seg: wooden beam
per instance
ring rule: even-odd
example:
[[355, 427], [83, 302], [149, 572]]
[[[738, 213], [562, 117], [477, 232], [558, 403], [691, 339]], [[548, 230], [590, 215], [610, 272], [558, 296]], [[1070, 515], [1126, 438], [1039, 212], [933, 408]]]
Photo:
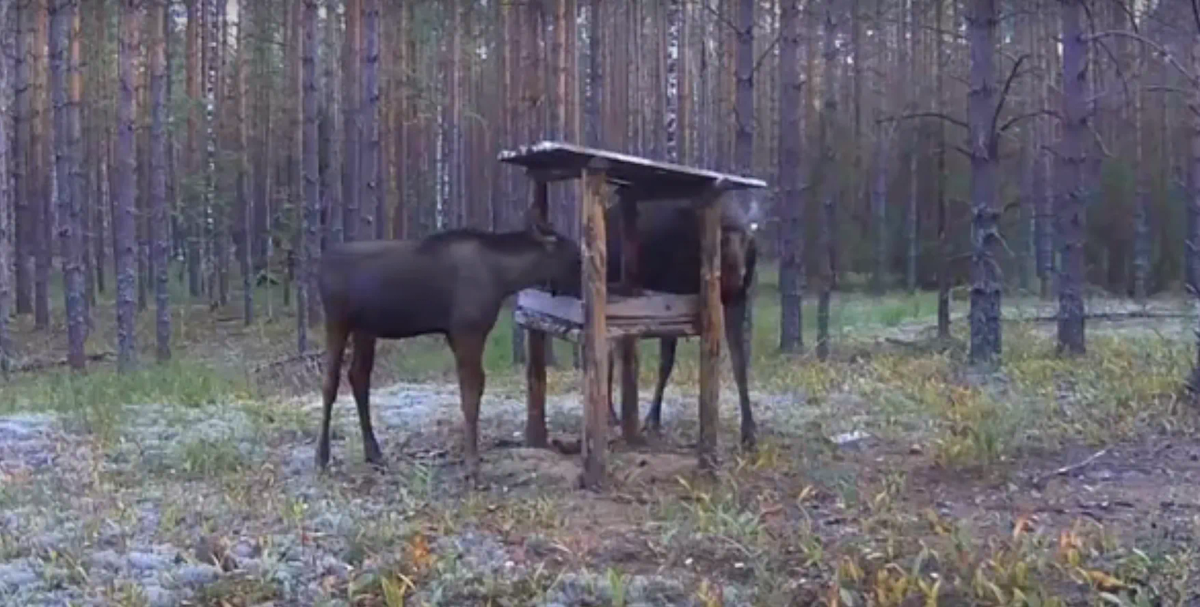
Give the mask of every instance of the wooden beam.
[[[547, 385], [546, 367], [547, 359], [546, 353], [548, 338], [545, 332], [537, 330], [529, 330], [527, 341], [528, 352], [526, 369], [527, 391], [527, 415], [525, 438], [527, 446], [542, 448], [548, 447], [548, 435], [545, 418], [546, 389]], [[544, 222], [548, 220], [548, 184], [544, 181], [535, 181], [531, 211], [536, 219]]]
[[[627, 444], [637, 443], [639, 438], [639, 420], [638, 385], [639, 363], [636, 337], [621, 338], [619, 349], [621, 388], [621, 408], [622, 434]], [[620, 285], [624, 291], [638, 296], [642, 290], [638, 272], [640, 245], [637, 235], [638, 209], [638, 200], [632, 197], [622, 196], [620, 200], [620, 229], [622, 265], [620, 275]]]
[[[607, 325], [607, 336], [610, 341], [626, 337], [635, 337], [639, 339], [649, 339], [665, 337], [684, 338], [700, 335], [695, 318], [682, 320], [641, 320], [617, 324], [610, 321]], [[518, 307], [514, 312], [514, 322], [530, 330], [537, 330], [567, 341], [578, 343], [582, 341], [583, 328], [581, 323], [533, 309]]]
[[699, 468], [706, 470], [714, 469], [718, 465], [717, 450], [719, 399], [719, 368], [723, 313], [720, 295], [720, 194], [706, 197], [700, 211], [701, 216], [700, 253], [701, 257], [700, 324], [701, 341], [700, 346], [699, 439], [697, 445]]
[[581, 203], [582, 269], [584, 320], [584, 332], [582, 366], [585, 414], [582, 445], [583, 469], [580, 479], [582, 487], [598, 489], [604, 485], [607, 442], [608, 405], [606, 387], [608, 349], [605, 307], [607, 299], [607, 261], [604, 199], [606, 186], [606, 176], [603, 168], [590, 168], [584, 171], [584, 189]]

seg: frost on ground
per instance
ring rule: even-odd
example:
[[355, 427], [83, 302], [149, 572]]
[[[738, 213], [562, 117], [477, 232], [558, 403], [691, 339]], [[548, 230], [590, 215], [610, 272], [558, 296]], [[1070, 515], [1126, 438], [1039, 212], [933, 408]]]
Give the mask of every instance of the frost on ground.
[[[206, 596], [236, 596], [239, 604], [345, 604], [357, 584], [369, 584], [404, 558], [401, 547], [428, 527], [429, 512], [456, 510], [476, 499], [460, 480], [460, 416], [456, 386], [401, 384], [372, 391], [373, 420], [389, 465], [381, 475], [363, 464], [357, 417], [348, 394], [336, 402], [330, 475], [317, 475], [313, 461], [320, 402], [226, 404], [192, 408], [166, 405], [129, 406], [117, 438], [103, 445], [51, 415], [14, 415], [0, 420], [0, 603], [18, 605], [174, 605], [186, 599], [204, 602]], [[431, 604], [458, 604], [473, 586], [483, 589], [543, 575], [534, 557], [564, 550], [536, 534], [516, 540], [491, 530], [467, 526], [440, 533], [429, 549], [439, 563], [441, 584], [426, 584], [415, 596]], [[483, 466], [488, 495], [503, 497], [526, 489], [574, 491], [578, 459], [543, 450], [512, 448], [522, 439], [524, 400], [487, 393], [481, 415]], [[681, 605], [694, 600], [669, 571], [626, 575], [618, 589], [631, 605]], [[583, 565], [544, 596], [546, 605], [584, 605], [611, 595], [613, 581]], [[571, 439], [582, 424], [577, 394], [550, 398], [548, 413], [552, 433]], [[685, 433], [694, 430], [694, 396], [668, 398], [664, 414]], [[695, 466], [692, 453], [664, 454], [663, 482], [673, 482], [674, 472]], [[726, 429], [737, 428], [733, 396], [723, 398]], [[763, 397], [757, 413], [769, 424], [773, 399]]]

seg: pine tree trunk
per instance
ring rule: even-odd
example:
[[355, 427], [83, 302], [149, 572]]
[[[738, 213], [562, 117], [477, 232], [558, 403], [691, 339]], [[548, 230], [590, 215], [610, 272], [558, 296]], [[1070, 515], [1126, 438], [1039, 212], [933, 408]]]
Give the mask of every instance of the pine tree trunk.
[[362, 199], [360, 203], [363, 234], [379, 239], [385, 237], [386, 215], [385, 199], [381, 190], [380, 151], [379, 25], [380, 0], [363, 0], [362, 61], [362, 150], [361, 155], [362, 177]]
[[236, 88], [237, 101], [235, 105], [237, 136], [237, 207], [239, 211], [240, 233], [238, 257], [243, 293], [243, 322], [248, 327], [254, 320], [254, 287], [252, 257], [254, 226], [254, 205], [251, 189], [251, 178], [248, 141], [248, 120], [247, 107], [250, 33], [249, 23], [254, 22], [257, 27], [262, 27], [262, 23], [249, 9], [250, 0], [239, 0], [239, 18], [244, 18], [238, 29], [237, 81]]
[[1001, 353], [1000, 311], [1002, 279], [998, 256], [1000, 241], [998, 222], [999, 212], [996, 206], [996, 162], [998, 142], [992, 119], [997, 103], [994, 75], [997, 17], [995, 0], [973, 0], [971, 14], [968, 19], [968, 32], [971, 51], [970, 86], [968, 105], [970, 140], [972, 219], [972, 241], [970, 330], [971, 334], [969, 358], [972, 363], [994, 363]]
[[[12, 312], [13, 294], [12, 290], [13, 282], [10, 272], [13, 262], [13, 247], [15, 236], [10, 229], [9, 217], [13, 214], [13, 193], [10, 189], [11, 180], [7, 178], [9, 163], [9, 129], [7, 120], [0, 120], [0, 174], [6, 176], [0, 180], [0, 377], [7, 378], [10, 368], [13, 355], [9, 326], [9, 319]], [[7, 61], [0, 61], [0, 91], [7, 91], [9, 86], [9, 70]], [[0, 0], [0, 23], [6, 23], [12, 4], [11, 0]], [[6, 114], [12, 111], [7, 102], [0, 102], [0, 106]], [[19, 41], [16, 48], [21, 48]]]
[[33, 0], [29, 6], [29, 58], [33, 65], [33, 79], [31, 97], [32, 110], [30, 116], [31, 131], [29, 152], [31, 156], [30, 165], [32, 172], [29, 187], [29, 199], [35, 206], [33, 212], [35, 219], [31, 222], [34, 233], [35, 266], [34, 279], [34, 303], [35, 329], [44, 330], [49, 328], [50, 313], [49, 300], [49, 280], [53, 247], [53, 198], [52, 175], [53, 165], [49, 105], [47, 91], [49, 57], [47, 51], [49, 43], [49, 0]]
[[1058, 215], [1058, 233], [1061, 265], [1059, 289], [1058, 351], [1063, 354], [1082, 355], [1086, 352], [1083, 289], [1084, 256], [1083, 245], [1083, 228], [1087, 164], [1086, 143], [1088, 135], [1086, 92], [1087, 88], [1087, 48], [1081, 24], [1083, 8], [1081, 0], [1062, 0], [1062, 12], [1063, 136], [1060, 157], [1060, 188]]
[[[949, 254], [946, 179], [946, 161], [947, 141], [944, 121], [939, 120], [937, 125], [938, 133], [938, 141], [936, 165], [937, 203], [938, 282], [937, 311], [937, 335], [940, 340], [950, 339]], [[945, 95], [945, 67], [944, 36], [937, 35], [935, 49], [937, 70], [936, 83], [936, 103], [939, 111], [947, 106]], [[941, 29], [945, 23], [944, 14], [944, 0], [934, 0], [937, 28]]]
[[201, 295], [201, 267], [200, 248], [201, 214], [203, 202], [203, 193], [201, 162], [201, 114], [203, 101], [201, 95], [202, 70], [201, 59], [201, 0], [188, 0], [187, 9], [186, 50], [186, 93], [188, 100], [187, 132], [183, 212], [186, 248], [185, 254], [189, 295], [194, 298]]
[[[1132, 289], [1135, 300], [1142, 302], [1147, 296], [1147, 284], [1149, 279], [1151, 250], [1150, 231], [1150, 200], [1147, 181], [1147, 168], [1144, 157], [1143, 96], [1141, 86], [1134, 89], [1134, 131], [1133, 136], [1135, 149], [1133, 170], [1135, 179], [1133, 265], [1133, 282]], [[1139, 44], [1137, 65], [1143, 70], [1146, 66], [1144, 45]]]
[[324, 94], [323, 109], [324, 117], [321, 136], [322, 190], [322, 204], [326, 212], [326, 229], [330, 245], [344, 241], [344, 224], [342, 218], [342, 186], [340, 145], [341, 141], [341, 124], [339, 92], [341, 70], [337, 62], [337, 46], [338, 32], [336, 14], [338, 0], [326, 0], [322, 59], [323, 71], [322, 85]]
[[166, 125], [167, 120], [166, 21], [169, 17], [165, 0], [154, 0], [151, 5], [150, 90], [151, 117], [150, 138], [150, 189], [149, 193], [151, 253], [151, 265], [154, 269], [156, 360], [161, 363], [170, 360], [171, 316], [169, 286], [169, 224], [167, 194], [167, 148]]
[[[920, 177], [918, 171], [919, 152], [922, 148], [920, 133], [914, 124], [906, 128], [909, 145], [907, 152], [908, 193], [905, 230], [906, 252], [905, 285], [910, 294], [915, 292], [917, 285], [919, 253], [919, 189]], [[919, 12], [916, 0], [907, 0], [909, 6], [905, 13], [907, 28], [910, 39], [907, 56], [901, 59], [903, 72], [906, 83], [906, 112], [911, 114], [917, 112], [918, 96], [918, 86], [914, 79], [917, 56], [917, 41], [922, 34], [917, 19]]]
[[396, 197], [396, 202], [392, 210], [392, 239], [406, 239], [408, 230], [406, 202], [409, 190], [408, 177], [408, 163], [409, 131], [408, 74], [411, 69], [411, 59], [407, 51], [410, 36], [408, 32], [408, 15], [409, 7], [405, 5], [398, 8], [398, 20], [394, 42], [394, 52], [398, 69], [396, 80], [395, 95], [396, 113], [395, 124], [394, 174]]
[[78, 183], [81, 177], [81, 142], [79, 104], [83, 101], [79, 77], [79, 7], [76, 0], [55, 0], [52, 6], [50, 32], [51, 85], [54, 116], [54, 141], [60, 224], [59, 233], [61, 240], [65, 306], [68, 334], [68, 362], [73, 369], [82, 370], [85, 365], [86, 324], [83, 293], [84, 283], [82, 260], [82, 184]]
[[[754, 50], [753, 46], [755, 17], [754, 12], [755, 0], [739, 0], [738, 19], [736, 69], [736, 92], [735, 107], [736, 119], [735, 154], [738, 169], [745, 175], [751, 175], [754, 171], [754, 87], [753, 83], [754, 65]], [[747, 358], [751, 357], [753, 340], [753, 305], [745, 305], [744, 310], [743, 352]], [[757, 289], [757, 272], [752, 277], [747, 296], [752, 303]]]
[[318, 99], [319, 95], [316, 78], [316, 60], [318, 0], [305, 0], [303, 20], [303, 98], [304, 130], [303, 137], [304, 191], [307, 208], [304, 219], [304, 245], [301, 258], [298, 284], [307, 283], [308, 320], [310, 324], [320, 323], [321, 308], [314, 303], [320, 302], [317, 287], [317, 261], [320, 255], [320, 207], [318, 129]]
[[833, 206], [838, 195], [839, 185], [836, 175], [837, 157], [835, 135], [838, 105], [837, 69], [838, 55], [835, 19], [837, 0], [826, 0], [824, 15], [823, 56], [824, 63], [822, 80], [823, 96], [819, 130], [819, 167], [816, 173], [821, 185], [818, 239], [818, 269], [820, 277], [820, 289], [818, 299], [816, 352], [821, 361], [827, 360], [830, 352], [829, 335], [829, 312], [831, 292], [833, 287], [832, 251], [833, 243]]
[[[360, 160], [361, 156], [360, 101], [361, 82], [359, 76], [361, 61], [361, 53], [359, 49], [362, 0], [345, 0], [344, 8], [345, 18], [345, 29], [342, 52], [343, 118], [343, 209], [344, 237], [347, 242], [360, 238], [360, 209], [361, 175]], [[362, 234], [369, 238], [369, 233]]]
[[34, 6], [31, 2], [9, 3], [17, 14], [15, 77], [15, 147], [13, 151], [13, 188], [11, 195], [15, 218], [14, 250], [15, 262], [15, 310], [17, 314], [30, 314], [33, 310], [33, 260], [36, 252], [37, 232], [33, 183], [32, 160], [30, 153], [31, 137], [32, 98], [30, 73], [32, 60], [29, 45], [32, 36], [30, 14]]
[[803, 244], [801, 218], [802, 192], [801, 185], [801, 134], [802, 86], [798, 54], [800, 41], [801, 0], [782, 0], [780, 55], [779, 61], [780, 111], [779, 146], [780, 228], [779, 274], [781, 319], [780, 324], [780, 350], [785, 353], [799, 353], [803, 348], [802, 325], [802, 293], [800, 279]]
[[115, 274], [117, 288], [118, 368], [129, 371], [136, 365], [137, 357], [135, 321], [137, 288], [135, 207], [136, 187], [136, 155], [135, 88], [136, 72], [133, 59], [138, 51], [140, 20], [136, 0], [121, 0], [121, 24], [118, 55], [119, 87], [117, 110], [117, 129], [114, 152], [114, 206], [113, 226], [116, 243]]

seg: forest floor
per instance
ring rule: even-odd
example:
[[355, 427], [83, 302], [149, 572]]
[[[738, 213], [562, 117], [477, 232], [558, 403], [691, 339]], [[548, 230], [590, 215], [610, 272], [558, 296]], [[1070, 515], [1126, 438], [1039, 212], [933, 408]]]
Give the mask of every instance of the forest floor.
[[[1054, 305], [1015, 297], [1006, 298], [1003, 364], [991, 373], [964, 366], [965, 302], [955, 301], [954, 338], [933, 340], [931, 297], [841, 295], [835, 303], [835, 357], [827, 362], [775, 354], [778, 309], [771, 294], [759, 293], [751, 393], [761, 438], [755, 454], [742, 453], [736, 445], [738, 418], [727, 364], [722, 385], [721, 471], [713, 478], [696, 471], [696, 343], [683, 344], [664, 406], [665, 435], [640, 448], [614, 442], [609, 486], [599, 494], [576, 489], [579, 457], [519, 447], [524, 417], [522, 372], [508, 364], [509, 325], [504, 321], [491, 336], [481, 423], [483, 490], [470, 490], [463, 481], [459, 444], [461, 417], [451, 358], [438, 339], [385, 344], [372, 391], [373, 418], [389, 468], [379, 473], [364, 465], [356, 417], [346, 383], [335, 406], [333, 459], [328, 475], [314, 471], [320, 359], [285, 356], [295, 343], [288, 315], [243, 328], [234, 311], [177, 308], [175, 362], [119, 376], [101, 359], [85, 377], [38, 366], [65, 350], [24, 324], [16, 328], [24, 366], [0, 395], [0, 603], [7, 605], [922, 605], [1200, 605], [1200, 444], [1196, 412], [1177, 395], [1194, 357], [1194, 309], [1182, 299], [1161, 299], [1146, 306], [1095, 297], [1089, 303], [1088, 346], [1086, 358], [1066, 361], [1054, 355]], [[581, 431], [579, 376], [559, 343], [560, 368], [551, 370], [548, 415], [552, 437], [571, 439]], [[657, 347], [647, 341], [642, 357], [643, 411], [656, 370]], [[96, 353], [112, 342], [110, 326], [92, 336]]]

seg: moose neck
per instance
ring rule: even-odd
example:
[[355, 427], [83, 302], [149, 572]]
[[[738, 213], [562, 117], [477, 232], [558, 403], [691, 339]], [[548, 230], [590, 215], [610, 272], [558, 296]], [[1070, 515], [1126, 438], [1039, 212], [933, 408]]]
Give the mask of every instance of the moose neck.
[[502, 234], [503, 238], [493, 244], [498, 254], [493, 256], [489, 256], [491, 269], [494, 276], [505, 293], [512, 293], [536, 283], [546, 275], [546, 263], [541, 244], [530, 240], [521, 233]]

